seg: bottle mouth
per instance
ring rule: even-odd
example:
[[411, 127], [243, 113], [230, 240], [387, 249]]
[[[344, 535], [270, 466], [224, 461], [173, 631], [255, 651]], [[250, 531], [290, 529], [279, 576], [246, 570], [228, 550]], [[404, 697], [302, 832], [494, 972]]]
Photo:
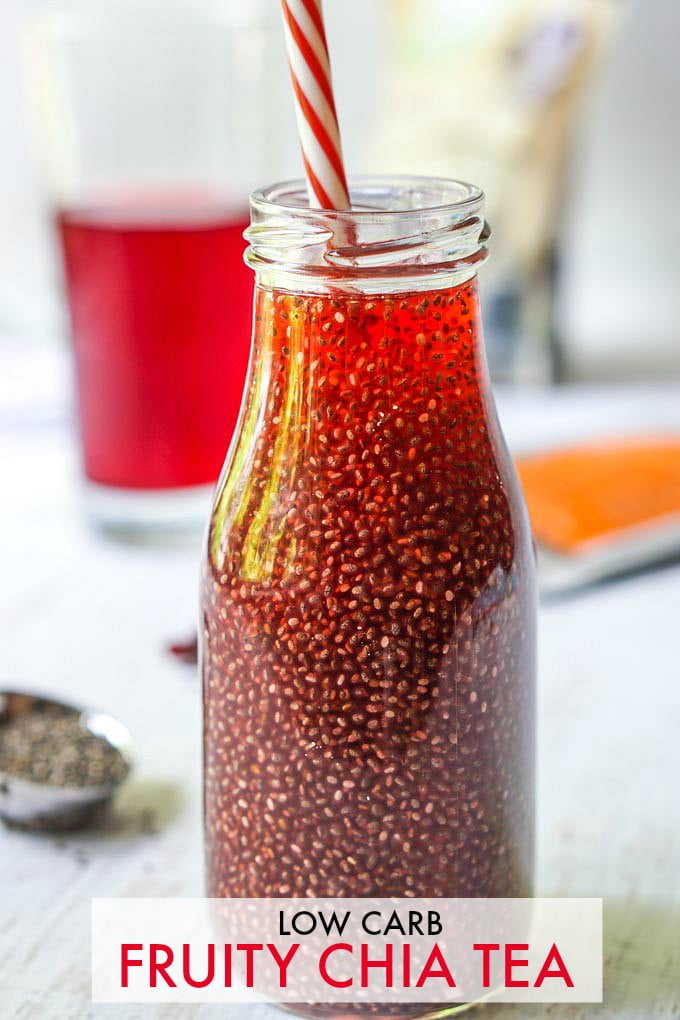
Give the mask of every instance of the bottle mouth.
[[447, 210], [460, 210], [466, 206], [475, 209], [483, 205], [485, 195], [477, 186], [458, 180], [432, 177], [379, 175], [354, 177], [349, 180], [352, 205], [350, 210], [324, 210], [310, 209], [306, 185], [302, 179], [280, 183], [254, 191], [251, 196], [251, 206], [263, 212], [299, 214], [301, 210], [314, 214], [320, 213], [329, 218], [348, 222], [379, 218], [389, 219], [409, 213], [420, 212], [443, 212]]
[[402, 289], [406, 280], [423, 287], [423, 281], [436, 279], [435, 286], [444, 286], [443, 276], [455, 283], [471, 278], [485, 259], [490, 231], [483, 217], [484, 193], [474, 185], [442, 178], [381, 176], [350, 178], [351, 210], [324, 210], [310, 208], [304, 181], [283, 182], [254, 192], [251, 198], [251, 225], [244, 235], [249, 244], [245, 260], [261, 276], [268, 273], [287, 273], [329, 284], [350, 278], [362, 287], [381, 286], [394, 279], [394, 289]]

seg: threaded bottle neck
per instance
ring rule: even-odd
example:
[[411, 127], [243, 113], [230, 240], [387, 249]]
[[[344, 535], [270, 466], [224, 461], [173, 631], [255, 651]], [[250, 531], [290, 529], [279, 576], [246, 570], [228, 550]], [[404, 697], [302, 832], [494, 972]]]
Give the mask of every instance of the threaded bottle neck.
[[484, 196], [478, 188], [461, 182], [432, 178], [361, 177], [350, 182], [353, 204], [352, 210], [334, 211], [309, 209], [303, 181], [277, 185], [254, 193], [251, 199], [251, 225], [245, 235], [249, 243], [246, 258], [262, 286], [309, 293], [326, 293], [335, 289], [370, 293], [393, 293], [434, 290], [455, 286], [472, 278], [486, 257], [489, 229], [483, 218]]

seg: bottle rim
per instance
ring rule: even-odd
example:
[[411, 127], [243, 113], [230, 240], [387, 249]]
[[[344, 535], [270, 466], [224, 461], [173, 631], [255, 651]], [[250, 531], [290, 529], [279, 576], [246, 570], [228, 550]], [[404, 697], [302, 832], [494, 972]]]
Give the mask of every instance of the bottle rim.
[[326, 210], [309, 207], [305, 182], [299, 179], [256, 190], [251, 197], [251, 224], [244, 235], [249, 244], [245, 261], [255, 270], [260, 284], [295, 290], [311, 287], [322, 290], [349, 283], [367, 291], [441, 288], [470, 280], [486, 257], [490, 231], [484, 219], [484, 193], [477, 186], [460, 181], [434, 177], [381, 175], [349, 178], [353, 207], [348, 210]]
[[[323, 210], [310, 207], [305, 180], [297, 179], [281, 182], [254, 190], [251, 195], [251, 208], [264, 214], [319, 215], [326, 219], [346, 221], [364, 221], [384, 218], [389, 221], [397, 217], [421, 213], [473, 211], [484, 207], [484, 193], [478, 186], [458, 179], [413, 175], [357, 175], [348, 179], [353, 204], [351, 209], [337, 210]], [[396, 199], [412, 203], [399, 208], [391, 208], [379, 203]]]

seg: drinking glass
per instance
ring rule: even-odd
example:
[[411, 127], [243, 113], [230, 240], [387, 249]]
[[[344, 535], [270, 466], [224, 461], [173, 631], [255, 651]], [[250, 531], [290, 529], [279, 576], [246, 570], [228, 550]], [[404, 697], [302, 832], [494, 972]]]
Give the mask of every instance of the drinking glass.
[[195, 10], [140, 6], [74, 7], [32, 19], [27, 30], [27, 60], [38, 144], [52, 216], [60, 244], [73, 343], [87, 510], [98, 523], [119, 530], [170, 528], [202, 522], [237, 418], [248, 360], [251, 328], [252, 282], [243, 261], [249, 195], [253, 182], [279, 172], [271, 154], [285, 159], [288, 109], [277, 109], [277, 76], [286, 74], [275, 11], [266, 5], [223, 3]]

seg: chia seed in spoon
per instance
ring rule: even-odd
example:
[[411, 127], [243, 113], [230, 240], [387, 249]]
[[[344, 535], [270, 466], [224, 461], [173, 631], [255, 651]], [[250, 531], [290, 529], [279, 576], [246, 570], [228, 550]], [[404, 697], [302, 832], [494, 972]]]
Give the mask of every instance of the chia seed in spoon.
[[60, 716], [30, 712], [13, 717], [0, 725], [0, 771], [17, 778], [51, 786], [76, 789], [117, 784], [125, 778], [130, 767], [119, 751], [104, 739], [90, 732], [81, 725], [76, 715]]

